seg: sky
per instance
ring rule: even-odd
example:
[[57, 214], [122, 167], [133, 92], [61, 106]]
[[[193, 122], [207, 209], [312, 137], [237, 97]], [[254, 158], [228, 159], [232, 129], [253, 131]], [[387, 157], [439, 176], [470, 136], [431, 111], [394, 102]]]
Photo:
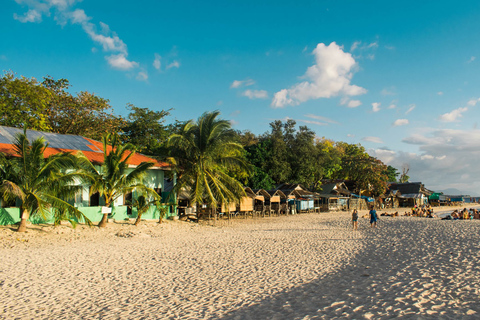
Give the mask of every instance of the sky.
[[127, 103], [155, 110], [173, 109], [167, 121], [194, 119], [206, 111], [219, 110], [223, 118], [231, 121], [234, 128], [260, 134], [267, 132], [272, 121], [291, 119], [314, 130], [318, 137], [360, 144], [372, 155], [401, 171], [408, 166], [410, 181], [421, 181], [431, 190], [457, 189], [471, 195], [480, 195], [480, 168], [477, 164], [480, 153], [480, 131], [477, 127], [480, 114], [480, 1], [280, 1], [211, 1], [35, 0], [2, 0], [0, 6], [0, 69], [40, 80], [46, 75], [70, 80], [71, 92], [89, 91], [109, 100], [116, 114], [128, 115]]

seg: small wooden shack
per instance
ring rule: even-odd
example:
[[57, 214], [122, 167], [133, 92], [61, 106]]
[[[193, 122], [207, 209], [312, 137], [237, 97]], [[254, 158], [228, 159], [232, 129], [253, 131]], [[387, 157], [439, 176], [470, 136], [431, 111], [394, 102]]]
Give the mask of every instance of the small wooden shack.
[[286, 214], [287, 212], [287, 196], [280, 190], [268, 190], [270, 191], [266, 191], [270, 194], [270, 210], [271, 214], [277, 214], [275, 215]]
[[237, 207], [237, 212], [241, 213], [239, 214], [243, 214], [246, 218], [248, 214], [252, 214], [253, 216], [255, 202], [256, 194], [251, 188], [247, 187], [244, 188], [246, 195], [245, 197], [241, 198], [240, 202]]
[[255, 192], [256, 196], [255, 197], [254, 210], [254, 214], [265, 216], [265, 214], [270, 214], [270, 200], [271, 196], [270, 195], [266, 190], [262, 189], [256, 189], [252, 191]]

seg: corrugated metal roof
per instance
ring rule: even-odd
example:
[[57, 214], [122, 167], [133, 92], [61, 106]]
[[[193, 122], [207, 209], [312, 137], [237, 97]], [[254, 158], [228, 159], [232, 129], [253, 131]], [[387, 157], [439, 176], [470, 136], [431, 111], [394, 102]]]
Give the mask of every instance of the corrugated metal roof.
[[[67, 135], [63, 134], [42, 132], [33, 130], [27, 130], [27, 136], [30, 141], [43, 136], [48, 143], [48, 147], [44, 153], [44, 157], [63, 152], [70, 152], [74, 153], [80, 151], [93, 163], [102, 164], [104, 159], [103, 152], [103, 145], [101, 142], [80, 136], [76, 135]], [[23, 133], [23, 129], [0, 126], [0, 152], [10, 155], [15, 156], [15, 150], [13, 149], [13, 145], [16, 135]], [[154, 162], [156, 167], [167, 169], [171, 166], [168, 164], [138, 153], [135, 153], [128, 161], [128, 165], [136, 166], [143, 162]], [[111, 151], [112, 147], [108, 147], [106, 151]]]

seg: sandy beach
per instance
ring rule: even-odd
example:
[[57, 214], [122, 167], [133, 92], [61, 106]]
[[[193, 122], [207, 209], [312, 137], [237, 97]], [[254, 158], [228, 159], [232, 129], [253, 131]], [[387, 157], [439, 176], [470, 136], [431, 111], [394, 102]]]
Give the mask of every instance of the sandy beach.
[[18, 234], [6, 227], [0, 228], [0, 319], [293, 319], [387, 319], [396, 317], [431, 319], [477, 319], [480, 315], [480, 247], [478, 240], [480, 221], [450, 221], [412, 217], [380, 217], [378, 229], [371, 229], [367, 219], [360, 219], [358, 232], [351, 231], [350, 213], [341, 212], [221, 221], [215, 225], [168, 221], [160, 225], [153, 222], [144, 222], [138, 227], [122, 223], [110, 223], [106, 229], [79, 227], [72, 229], [68, 227], [31, 226], [27, 234]]

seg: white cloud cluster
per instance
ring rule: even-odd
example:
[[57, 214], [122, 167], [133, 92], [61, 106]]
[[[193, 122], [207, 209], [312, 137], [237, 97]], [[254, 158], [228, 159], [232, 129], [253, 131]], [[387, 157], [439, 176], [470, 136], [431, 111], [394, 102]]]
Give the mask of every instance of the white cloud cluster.
[[366, 58], [370, 60], [374, 60], [375, 58], [375, 51], [378, 47], [378, 41], [377, 41], [370, 43], [364, 43], [361, 41], [355, 41], [352, 45], [350, 49], [351, 54], [352, 53], [357, 50], [358, 54], [355, 58], [363, 58], [364, 54]]
[[247, 97], [250, 99], [264, 99], [268, 98], [268, 94], [267, 91], [263, 90], [252, 90], [248, 89], [243, 92], [242, 95]]
[[409, 108], [405, 113], [405, 115], [407, 115], [411, 112], [416, 108], [416, 105], [415, 104], [411, 104], [409, 107]]
[[473, 107], [477, 105], [477, 104], [480, 100], [480, 98], [476, 98], [468, 101], [466, 107], [462, 107], [455, 109], [450, 112], [440, 115], [438, 119], [443, 122], [455, 122], [459, 120], [459, 118], [463, 117], [463, 113], [467, 112], [471, 106], [472, 107]]
[[[242, 92], [241, 95], [249, 98], [250, 99], [267, 99], [268, 97], [268, 92], [265, 90], [259, 90], [247, 89]], [[256, 82], [253, 80], [248, 78], [244, 80], [234, 80], [230, 86], [230, 88], [236, 89], [244, 87], [253, 86]]]
[[153, 65], [155, 69], [160, 70], [161, 66], [161, 56], [157, 53], [155, 53], [154, 56], [155, 57], [154, 60]]
[[329, 118], [312, 114], [306, 114], [305, 116], [312, 119], [318, 120], [316, 124], [318, 124], [318, 121], [322, 121], [322, 125], [331, 124], [339, 124], [338, 122]]
[[359, 100], [349, 100], [351, 99], [347, 97], [343, 97], [340, 101], [340, 105], [344, 105], [348, 107], [349, 108], [355, 108], [361, 105], [363, 103]]
[[178, 68], [180, 67], [180, 63], [178, 61], [174, 60], [172, 63], [168, 64], [166, 68], [167, 70], [173, 68]]
[[251, 86], [251, 85], [255, 84], [255, 81], [251, 79], [247, 79], [245, 80], [234, 80], [231, 85], [230, 88], [238, 88], [247, 86]]
[[288, 89], [283, 89], [275, 93], [271, 106], [275, 108], [281, 108], [289, 105], [294, 106], [312, 99], [328, 98], [340, 95], [347, 96], [355, 96], [363, 94], [368, 91], [364, 88], [350, 84], [356, 65], [355, 60], [350, 53], [344, 52], [342, 47], [338, 46], [334, 41], [328, 46], [320, 42], [313, 51], [315, 58], [315, 64], [307, 69], [306, 74], [302, 77], [307, 80], [297, 84]]
[[[30, 9], [22, 16], [14, 15], [15, 19], [23, 23], [32, 22], [41, 22], [43, 16], [50, 16], [52, 11], [57, 24], [64, 25], [68, 22], [80, 25], [85, 32], [93, 41], [101, 46], [104, 52], [110, 53], [110, 55], [105, 57], [106, 61], [114, 68], [122, 70], [129, 70], [139, 66], [138, 62], [128, 60], [128, 53], [127, 46], [118, 36], [115, 32], [112, 32], [107, 24], [100, 22], [98, 26], [91, 22], [92, 18], [87, 16], [83, 9], [74, 9], [73, 6], [81, 0], [15, 0], [18, 4], [25, 5]], [[143, 71], [144, 75], [139, 75], [141, 79], [147, 74]]]
[[372, 103], [372, 112], [376, 112], [380, 111], [380, 107], [381, 103], [375, 102], [376, 103]]
[[414, 134], [402, 140], [404, 143], [419, 146], [419, 154], [414, 153], [398, 152], [380, 149], [374, 150], [369, 150], [370, 153], [386, 163], [393, 166], [399, 170], [404, 163], [409, 165], [410, 170], [408, 174], [411, 178], [411, 181], [420, 181], [426, 184], [426, 187], [435, 190], [440, 190], [450, 188], [455, 188], [472, 195], [480, 195], [480, 180], [477, 178], [480, 174], [480, 167], [477, 165], [480, 152], [480, 130], [461, 130], [442, 129], [430, 131], [426, 135]]
[[362, 141], [371, 142], [380, 144], [383, 143], [382, 139], [378, 137], [370, 136], [368, 136], [363, 138], [362, 137]]
[[409, 120], [407, 119], [398, 119], [394, 121], [393, 125], [394, 127], [398, 126], [402, 126], [407, 125], [409, 124]]
[[443, 122], [453, 122], [457, 121], [458, 118], [462, 117], [462, 113], [463, 113], [469, 110], [468, 109], [467, 107], [462, 107], [464, 108], [459, 108], [452, 111], [444, 114], [439, 117], [439, 120]]

